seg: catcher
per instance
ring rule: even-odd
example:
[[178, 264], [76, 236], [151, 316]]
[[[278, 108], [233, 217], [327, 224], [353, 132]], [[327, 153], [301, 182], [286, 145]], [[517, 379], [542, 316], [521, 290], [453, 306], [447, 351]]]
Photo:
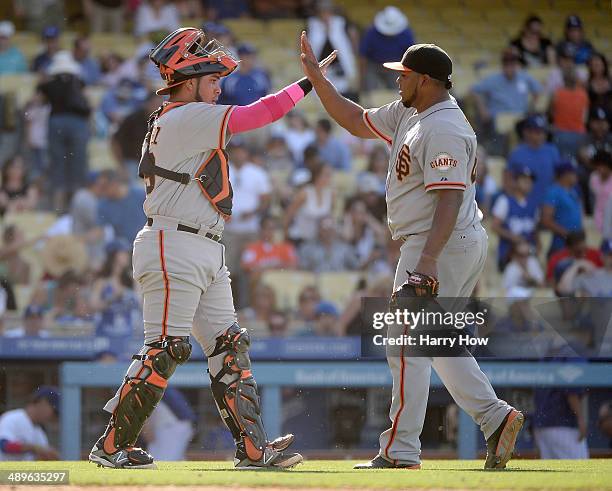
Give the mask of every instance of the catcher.
[[[302, 64], [304, 72], [313, 85], [326, 111], [342, 126], [354, 135], [364, 138], [379, 138], [388, 144], [391, 150], [387, 180], [388, 223], [394, 240], [403, 240], [394, 283], [395, 295], [415, 296], [470, 297], [484, 266], [487, 249], [487, 235], [481, 224], [482, 215], [475, 201], [476, 159], [476, 136], [454, 98], [450, 97], [452, 62], [446, 52], [433, 44], [414, 45], [407, 49], [401, 61], [383, 64], [387, 68], [397, 72], [400, 99], [378, 108], [367, 110], [340, 95], [318, 66], [306, 35], [302, 33]], [[490, 383], [472, 357], [405, 357], [403, 347], [399, 355], [386, 352], [393, 379], [393, 389], [390, 416], [393, 426], [381, 434], [379, 455], [369, 462], [357, 465], [357, 469], [396, 468], [420, 469], [420, 440], [427, 403], [432, 365], [459, 406], [472, 416], [487, 438], [486, 470], [504, 468], [511, 457], [517, 436], [524, 419], [522, 414], [497, 397]]]
[[[269, 441], [263, 426], [258, 389], [251, 370], [249, 333], [237, 323], [221, 237], [224, 223], [232, 214], [232, 187], [228, 175], [228, 157], [224, 149], [231, 135], [262, 127], [284, 116], [313, 88], [305, 78], [244, 107], [217, 105], [221, 78], [231, 74], [239, 64], [221, 44], [197, 28], [180, 28], [168, 36], [149, 54], [167, 85], [157, 93], [169, 96], [169, 100], [150, 116], [138, 172], [146, 184], [145, 212], [148, 221], [135, 239], [133, 257], [134, 278], [138, 281], [144, 297], [144, 345], [128, 369], [124, 381], [113, 398], [103, 408], [111, 414], [109, 425], [90, 451], [89, 460], [102, 466], [116, 468], [155, 468], [153, 457], [143, 450], [134, 446], [146, 420], [161, 399], [168, 382], [178, 365], [185, 364], [191, 355], [190, 333], [194, 335], [207, 357], [212, 393], [220, 414], [233, 436], [236, 446], [234, 463], [237, 469], [290, 468], [304, 460], [299, 453], [283, 453], [294, 439], [291, 434]], [[318, 65], [323, 71], [336, 58], [333, 53]]]

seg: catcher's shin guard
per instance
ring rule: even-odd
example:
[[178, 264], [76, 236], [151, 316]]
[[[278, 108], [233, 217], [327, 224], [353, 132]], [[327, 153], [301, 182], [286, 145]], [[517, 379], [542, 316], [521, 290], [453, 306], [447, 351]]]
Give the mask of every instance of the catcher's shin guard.
[[244, 449], [247, 457], [253, 461], [258, 461], [264, 457], [267, 439], [261, 416], [259, 395], [257, 385], [251, 373], [251, 364], [248, 352], [250, 341], [248, 331], [244, 328], [240, 328], [237, 324], [233, 324], [225, 333], [217, 338], [215, 348], [208, 359], [212, 393], [221, 416], [231, 432], [237, 446]]
[[147, 344], [140, 354], [132, 356], [134, 360], [143, 362], [132, 377], [129, 370], [119, 391], [119, 400], [112, 414], [110, 422], [104, 435], [103, 450], [108, 454], [112, 454], [118, 450], [133, 447], [140, 433], [145, 422], [160, 401], [165, 391], [168, 379], [172, 376], [177, 366], [184, 363], [189, 359], [192, 348], [188, 337], [174, 337], [170, 336], [160, 341]]

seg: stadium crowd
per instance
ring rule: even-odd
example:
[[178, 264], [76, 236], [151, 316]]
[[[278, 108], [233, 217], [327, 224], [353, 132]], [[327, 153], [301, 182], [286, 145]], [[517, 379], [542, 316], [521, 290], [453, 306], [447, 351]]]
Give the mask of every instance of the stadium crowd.
[[[234, 52], [241, 61], [239, 70], [223, 80], [220, 104], [249, 104], [278, 86], [254, 45], [235, 35], [223, 20], [235, 17], [269, 18], [274, 16], [303, 17], [315, 53], [321, 59], [337, 48], [340, 55], [328, 74], [343, 95], [366, 103], [374, 91], [396, 88], [395, 76], [381, 68], [381, 62], [400, 59], [405, 48], [418, 41], [405, 14], [393, 6], [383, 9], [362, 29], [330, 1], [307, 2], [160, 0], [82, 0], [83, 32], [75, 36], [68, 50], [61, 39], [70, 28], [63, 0], [13, 0], [13, 16], [0, 21], [0, 212], [3, 232], [0, 250], [0, 331], [4, 337], [103, 336], [118, 338], [143, 336], [140, 297], [131, 275], [131, 244], [146, 218], [141, 207], [146, 191], [136, 172], [148, 115], [163, 102], [154, 92], [162, 82], [147, 52], [168, 32], [197, 17], [205, 31]], [[459, 100], [479, 136], [477, 198], [497, 251], [486, 276], [487, 290], [513, 299], [508, 302], [516, 330], [530, 330], [529, 299], [537, 295], [608, 297], [612, 295], [612, 84], [607, 58], [587, 38], [579, 15], [567, 16], [563, 39], [547, 39], [542, 18], [532, 15], [500, 55], [500, 70], [489, 70]], [[359, 299], [364, 296], [389, 296], [400, 244], [390, 240], [385, 218], [385, 186], [389, 154], [383, 141], [356, 139], [331, 122], [323, 110], [314, 118], [298, 107], [269, 130], [229, 141], [230, 177], [234, 192], [233, 215], [223, 234], [240, 323], [259, 337], [358, 335]], [[136, 52], [129, 59], [112, 50], [94, 57], [89, 33], [130, 33], [138, 40]], [[10, 93], [2, 93], [2, 78], [30, 72], [38, 78], [34, 95], [21, 107]], [[88, 145], [92, 139], [109, 141], [113, 161], [97, 170], [88, 163]], [[15, 40], [16, 27], [40, 34], [41, 52], [27, 60]], [[54, 217], [45, 229], [27, 229], [36, 223], [18, 219], [38, 213]], [[498, 128], [499, 115], [514, 114], [517, 126], [507, 133]], [[537, 80], [529, 70], [547, 67], [547, 80]], [[550, 100], [546, 112], [536, 112], [538, 97]], [[295, 299], [284, 290], [289, 280]], [[101, 95], [98, 99], [90, 97], [92, 87]]]

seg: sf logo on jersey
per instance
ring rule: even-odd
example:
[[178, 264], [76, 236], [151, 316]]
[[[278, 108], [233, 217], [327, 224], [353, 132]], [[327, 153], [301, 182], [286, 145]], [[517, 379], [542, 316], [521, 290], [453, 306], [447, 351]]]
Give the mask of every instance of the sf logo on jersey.
[[410, 163], [411, 161], [410, 156], [410, 152], [408, 147], [405, 143], [398, 155], [395, 168], [397, 179], [401, 182], [404, 178], [408, 176], [410, 171]]

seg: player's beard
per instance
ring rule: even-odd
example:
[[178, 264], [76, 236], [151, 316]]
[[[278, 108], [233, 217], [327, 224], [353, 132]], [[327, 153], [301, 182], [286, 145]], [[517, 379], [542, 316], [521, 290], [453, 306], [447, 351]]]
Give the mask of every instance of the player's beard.
[[410, 97], [402, 98], [402, 103], [404, 107], [408, 108], [413, 107], [413, 103], [415, 102], [417, 95], [418, 85], [417, 85], [412, 93]]

